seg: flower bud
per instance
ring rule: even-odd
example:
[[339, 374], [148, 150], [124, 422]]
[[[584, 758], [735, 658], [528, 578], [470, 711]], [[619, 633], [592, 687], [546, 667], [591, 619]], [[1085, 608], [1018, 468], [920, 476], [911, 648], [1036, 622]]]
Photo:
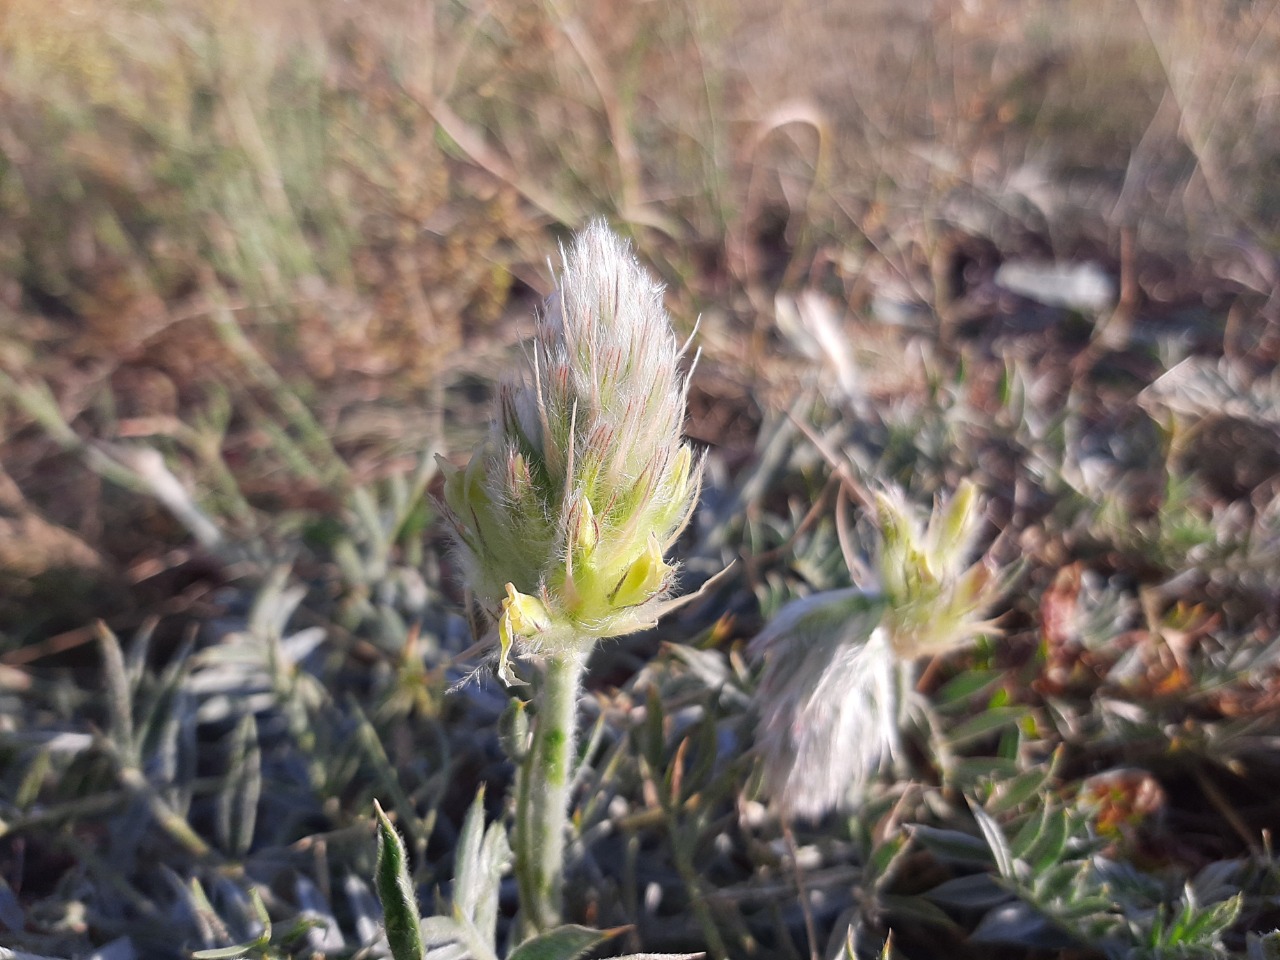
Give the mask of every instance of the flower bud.
[[537, 324], [530, 371], [501, 385], [497, 415], [465, 470], [447, 469], [443, 501], [471, 589], [498, 626], [502, 674], [510, 651], [585, 654], [595, 639], [629, 633], [653, 625], [666, 607], [675, 569], [662, 556], [684, 527], [697, 497], [703, 465], [682, 439], [686, 385], [680, 370], [681, 351], [662, 305], [662, 289], [602, 221], [595, 221], [577, 236], [563, 259], [561, 280]]

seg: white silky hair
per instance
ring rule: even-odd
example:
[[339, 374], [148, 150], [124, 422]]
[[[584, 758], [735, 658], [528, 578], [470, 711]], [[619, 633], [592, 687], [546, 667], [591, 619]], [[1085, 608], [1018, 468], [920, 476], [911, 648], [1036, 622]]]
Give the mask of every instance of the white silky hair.
[[516, 410], [525, 435], [540, 438], [549, 461], [566, 465], [570, 450], [552, 452], [547, 446], [571, 442], [563, 425], [572, 423], [573, 457], [593, 457], [615, 482], [634, 482], [647, 472], [660, 477], [681, 445], [685, 387], [679, 371], [681, 352], [663, 304], [663, 288], [636, 259], [628, 243], [613, 233], [604, 220], [596, 219], [578, 234], [564, 254], [557, 292], [549, 298], [538, 326], [534, 360], [536, 374], [516, 396]]
[[883, 761], [898, 752], [896, 661], [886, 631], [879, 626], [884, 608], [883, 597], [853, 587], [797, 600], [783, 608], [750, 646], [750, 653], [765, 660], [758, 698], [761, 720], [758, 744], [764, 761], [765, 790], [784, 813], [813, 819], [858, 801]]
[[983, 521], [983, 504], [974, 484], [964, 480], [951, 497], [937, 502], [925, 525], [899, 489], [887, 488], [875, 497], [881, 538], [876, 558], [877, 588], [873, 593], [857, 588], [828, 591], [792, 602], [783, 608], [752, 643], [748, 651], [764, 660], [758, 700], [761, 719], [759, 743], [764, 762], [765, 788], [784, 814], [814, 817], [864, 797], [870, 780], [887, 757], [901, 757], [899, 730], [904, 711], [916, 709], [917, 701], [907, 686], [912, 662], [921, 656], [942, 654], [962, 647], [978, 635], [995, 629], [983, 614], [1009, 582], [989, 556], [972, 563], [969, 556]]

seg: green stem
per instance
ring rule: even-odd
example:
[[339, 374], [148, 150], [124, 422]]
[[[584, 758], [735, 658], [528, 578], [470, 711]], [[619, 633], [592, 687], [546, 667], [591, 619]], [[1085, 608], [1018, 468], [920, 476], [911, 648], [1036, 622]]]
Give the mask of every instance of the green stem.
[[523, 770], [516, 836], [516, 866], [524, 924], [527, 934], [547, 931], [559, 924], [562, 904], [565, 842], [578, 701], [586, 657], [571, 654], [547, 657], [544, 673], [535, 698], [536, 711], [532, 745]]

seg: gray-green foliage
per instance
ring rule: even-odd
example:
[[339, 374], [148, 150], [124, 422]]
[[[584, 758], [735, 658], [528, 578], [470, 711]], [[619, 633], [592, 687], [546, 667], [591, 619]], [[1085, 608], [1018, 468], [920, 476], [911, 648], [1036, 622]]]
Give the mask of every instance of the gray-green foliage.
[[[113, 594], [111, 629], [6, 579], [4, 605], [66, 626], [0, 638], [0, 941], [0, 956], [368, 958], [383, 951], [369, 815], [375, 793], [395, 812], [397, 835], [382, 824], [388, 924], [412, 954], [554, 960], [626, 941], [625, 950], [706, 947], [719, 957], [910, 956], [1063, 946], [1124, 958], [1275, 957], [1279, 871], [1262, 827], [1274, 819], [1280, 494], [1266, 471], [1233, 494], [1212, 487], [1272, 461], [1278, 392], [1274, 366], [1274, 241], [1248, 176], [1273, 161], [1275, 24], [1267, 5], [1110, 1], [980, 4], [918, 22], [908, 4], [833, 25], [839, 3], [784, 23], [769, 4], [634, 4], [616, 27], [566, 3], [322, 5], [278, 29], [276, 5], [22, 0], [5, 9], [0, 126], [1, 396], [6, 471], [60, 509], [70, 461], [108, 483], [82, 522], [143, 542]], [[617, 209], [670, 277], [683, 314], [706, 312], [710, 378], [694, 383], [710, 457], [707, 495], [677, 554], [690, 587], [734, 557], [745, 561], [702, 613], [665, 625], [660, 640], [603, 644], [574, 755], [566, 914], [610, 929], [559, 928], [519, 944], [502, 890], [511, 804], [469, 805], [479, 782], [501, 790], [511, 772], [496, 744], [506, 698], [479, 682], [444, 695], [474, 666], [451, 659], [474, 639], [447, 588], [431, 526], [432, 460], [400, 473], [385, 458], [458, 440], [417, 436], [425, 378], [495, 332], [470, 309], [483, 297], [496, 317], [547, 213], [568, 228], [584, 209]], [[1002, 611], [1010, 637], [935, 662], [904, 695], [900, 751], [867, 774], [861, 807], [785, 834], [756, 799], [761, 778], [751, 732], [762, 687], [740, 644], [794, 598], [866, 587], [868, 522], [831, 508], [842, 487], [897, 482], [917, 507], [967, 478], [980, 486], [1031, 572]], [[1100, 196], [1104, 212], [1077, 239], [1105, 259], [1133, 238], [1138, 317], [1076, 317], [989, 301], [984, 264], [950, 261], [951, 240], [1009, 255], [1032, 234], [1056, 257], [1079, 252], [1071, 218]], [[1168, 790], [1155, 810], [1110, 833], [1082, 800], [1088, 775], [1120, 764]], [[184, 359], [153, 348], [173, 336], [203, 369], [173, 377], [176, 415], [132, 419], [115, 374]], [[587, 489], [570, 532], [553, 495], [530, 527], [581, 537], [614, 499]], [[829, 314], [799, 369], [775, 354], [824, 300]], [[1175, 279], [1146, 254], [1191, 240], [1217, 247]], [[665, 560], [628, 553], [603, 565], [618, 576], [639, 559], [635, 587], [669, 586]], [[351, 432], [352, 392], [382, 408], [395, 440]], [[324, 507], [268, 507], [240, 476], [315, 495]], [[765, 421], [756, 449], [718, 428], [727, 407]], [[147, 497], [178, 524], [137, 523], [115, 511]], [[757, 90], [811, 91], [753, 122]], [[419, 893], [449, 889], [449, 911], [419, 927]], [[1180, 216], [1217, 225], [1205, 239], [1159, 235]], [[1112, 159], [1067, 184], [1049, 157], [1074, 166], [1099, 150]], [[1258, 449], [1204, 456], [1234, 423]], [[217, 572], [148, 595], [152, 573]], [[815, 84], [788, 58], [834, 46], [840, 57], [813, 56]], [[782, 199], [782, 244], [757, 235]], [[433, 355], [403, 369], [391, 345]], [[1119, 179], [1145, 212], [1107, 196]], [[668, 502], [655, 518], [663, 540], [677, 509]], [[834, 362], [838, 395], [812, 372]], [[1050, 586], [1078, 566], [1075, 594]], [[845, 58], [850, 40], [877, 56]], [[50, 450], [31, 470], [24, 449]]]
[[[379, 838], [378, 889], [383, 902], [387, 938], [395, 960], [536, 960], [575, 960], [617, 934], [618, 930], [597, 930], [569, 923], [535, 935], [506, 950], [500, 948], [498, 915], [501, 880], [510, 865], [511, 851], [501, 823], [485, 824], [483, 788], [469, 809], [457, 841], [449, 913], [420, 919], [403, 844], [380, 807], [376, 808]], [[701, 954], [633, 954], [623, 960], [695, 960]]]
[[1042, 774], [1031, 770], [1026, 776], [1006, 783], [986, 807], [974, 806], [975, 833], [916, 826], [913, 836], [942, 861], [964, 867], [985, 866], [987, 871], [965, 874], [936, 886], [925, 895], [943, 908], [983, 913], [970, 938], [977, 942], [1050, 950], [1071, 943], [1087, 945], [1104, 953], [1111, 960], [1157, 960], [1220, 957], [1224, 951], [1223, 935], [1240, 917], [1244, 895], [1241, 891], [1243, 863], [1220, 860], [1182, 884], [1110, 858], [1089, 828], [1086, 818], [1049, 794], [1036, 794], [1015, 805], [1021, 811], [1009, 817], [1010, 803]]

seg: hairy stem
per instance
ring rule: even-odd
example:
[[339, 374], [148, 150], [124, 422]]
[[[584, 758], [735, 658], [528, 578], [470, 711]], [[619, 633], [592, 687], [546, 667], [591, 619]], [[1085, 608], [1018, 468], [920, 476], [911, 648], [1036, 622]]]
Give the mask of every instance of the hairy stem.
[[517, 815], [515, 852], [522, 914], [527, 935], [548, 930], [559, 924], [562, 904], [565, 841], [578, 699], [585, 663], [582, 655], [549, 656], [535, 699], [536, 711], [532, 745], [522, 771]]

